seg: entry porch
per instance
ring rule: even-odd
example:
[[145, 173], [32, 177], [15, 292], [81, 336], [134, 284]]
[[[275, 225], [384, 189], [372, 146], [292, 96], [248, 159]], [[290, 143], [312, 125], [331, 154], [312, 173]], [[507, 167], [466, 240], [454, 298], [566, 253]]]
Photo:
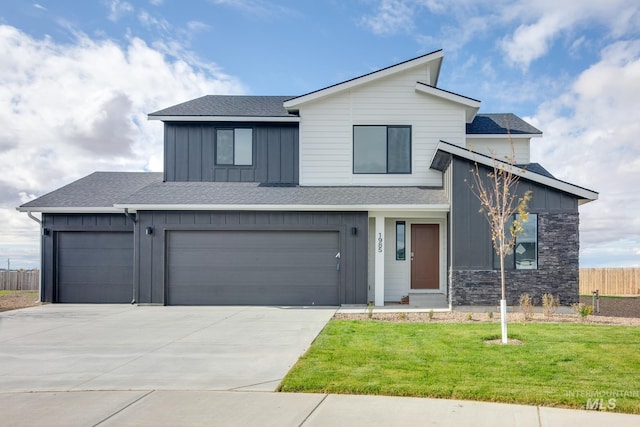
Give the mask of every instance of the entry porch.
[[447, 270], [448, 260], [447, 245], [448, 223], [446, 211], [434, 210], [435, 211], [377, 212], [369, 212], [369, 260], [368, 301], [373, 302], [376, 307], [387, 307], [399, 304], [408, 307], [416, 307], [434, 309], [450, 309], [450, 304], [447, 287]]

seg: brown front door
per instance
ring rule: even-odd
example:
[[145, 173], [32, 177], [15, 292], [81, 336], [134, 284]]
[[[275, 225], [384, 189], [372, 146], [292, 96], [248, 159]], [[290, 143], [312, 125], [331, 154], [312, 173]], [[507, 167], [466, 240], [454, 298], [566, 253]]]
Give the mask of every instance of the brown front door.
[[439, 224], [413, 224], [411, 227], [411, 289], [439, 289]]

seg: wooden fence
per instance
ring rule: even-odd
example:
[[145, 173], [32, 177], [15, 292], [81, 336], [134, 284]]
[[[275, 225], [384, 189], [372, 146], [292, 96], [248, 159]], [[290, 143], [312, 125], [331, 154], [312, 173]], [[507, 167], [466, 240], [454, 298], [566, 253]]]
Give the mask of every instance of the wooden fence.
[[640, 268], [580, 268], [579, 291], [581, 295], [590, 294], [597, 289], [601, 295], [640, 295]]
[[39, 289], [40, 275], [40, 271], [36, 269], [32, 270], [4, 271], [0, 271], [0, 290], [32, 290], [36, 291]]

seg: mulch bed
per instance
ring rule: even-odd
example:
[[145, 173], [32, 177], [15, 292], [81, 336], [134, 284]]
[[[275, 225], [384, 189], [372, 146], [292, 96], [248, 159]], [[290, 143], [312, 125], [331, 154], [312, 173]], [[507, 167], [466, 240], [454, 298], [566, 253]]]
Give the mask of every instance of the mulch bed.
[[[640, 297], [618, 297], [614, 298], [610, 297], [600, 297], [599, 302], [600, 313], [595, 312], [595, 306], [592, 315], [597, 316], [620, 317], [627, 317], [640, 318]], [[584, 304], [592, 305], [592, 297], [580, 297], [580, 302]]]

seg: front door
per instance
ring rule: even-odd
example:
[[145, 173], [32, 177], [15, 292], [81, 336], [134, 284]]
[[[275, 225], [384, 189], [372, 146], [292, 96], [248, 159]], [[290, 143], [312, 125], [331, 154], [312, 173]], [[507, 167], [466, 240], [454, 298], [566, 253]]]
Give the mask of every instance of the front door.
[[424, 289], [435, 290], [439, 289], [439, 224], [413, 224], [411, 227], [411, 289]]

